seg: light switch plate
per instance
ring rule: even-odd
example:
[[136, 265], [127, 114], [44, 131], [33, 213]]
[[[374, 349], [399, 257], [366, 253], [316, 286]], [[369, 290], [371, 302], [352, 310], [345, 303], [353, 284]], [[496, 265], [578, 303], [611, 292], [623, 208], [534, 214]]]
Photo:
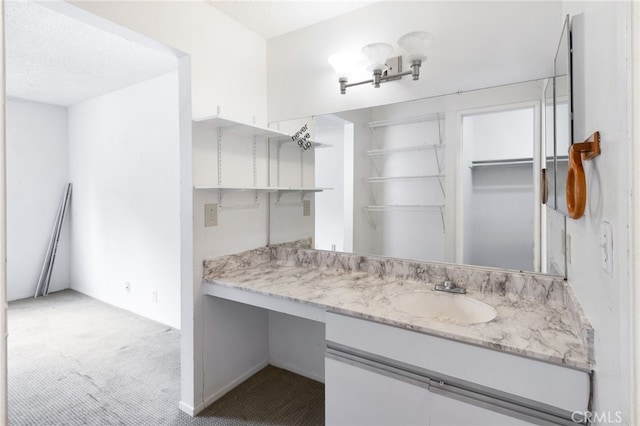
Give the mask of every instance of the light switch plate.
[[205, 223], [205, 227], [217, 226], [218, 222], [218, 204], [205, 204], [205, 217], [204, 221]]
[[310, 200], [303, 200], [303, 216], [310, 216]]
[[603, 270], [605, 270], [611, 277], [613, 274], [613, 244], [612, 231], [611, 224], [605, 221], [603, 221], [601, 225], [600, 238], [601, 260], [601, 265]]

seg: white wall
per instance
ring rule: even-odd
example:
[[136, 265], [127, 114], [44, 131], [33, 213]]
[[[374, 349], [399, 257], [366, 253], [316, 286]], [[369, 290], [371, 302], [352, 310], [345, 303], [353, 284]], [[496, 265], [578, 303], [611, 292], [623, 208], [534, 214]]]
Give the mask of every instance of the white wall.
[[[588, 189], [585, 216], [578, 220], [567, 219], [567, 231], [571, 238], [571, 254], [568, 266], [568, 278], [594, 328], [595, 334], [595, 346], [594, 411], [621, 411], [625, 424], [630, 424], [629, 375], [630, 367], [628, 333], [629, 303], [629, 286], [638, 284], [629, 281], [628, 246], [627, 235], [629, 197], [627, 127], [627, 89], [626, 46], [627, 5], [623, 2], [563, 2], [563, 12], [573, 15], [583, 14], [584, 25], [573, 29], [573, 45], [574, 141], [582, 141], [596, 130], [601, 132], [602, 156], [584, 163]], [[613, 230], [613, 276], [608, 275], [601, 267], [600, 225], [604, 221], [611, 223]]]
[[[235, 120], [266, 125], [266, 41], [203, 1], [174, 2], [158, 1], [139, 2], [79, 1], [73, 3], [89, 11], [182, 51], [190, 56], [192, 118], [220, 114]], [[191, 150], [183, 147], [182, 183], [183, 211], [181, 222], [183, 229], [183, 254], [192, 250], [193, 256], [183, 255], [182, 332], [182, 383], [181, 408], [189, 412], [203, 400], [202, 364], [203, 300], [200, 286], [202, 278], [202, 260], [206, 257], [232, 253], [266, 244], [268, 231], [268, 221], [264, 208], [256, 218], [256, 210], [228, 211], [218, 217], [223, 224], [231, 217], [247, 225], [240, 234], [234, 227], [203, 228], [203, 206], [205, 202], [217, 202], [217, 194], [212, 192], [185, 192], [191, 185]], [[199, 173], [197, 163], [193, 163], [194, 175]], [[261, 201], [264, 206], [267, 198], [263, 194]], [[198, 156], [194, 147], [194, 159]], [[187, 133], [191, 130], [180, 129]]]
[[270, 364], [296, 373], [324, 383], [324, 365], [326, 344], [324, 323], [293, 316], [269, 310], [268, 318], [269, 358]]
[[367, 158], [366, 159], [363, 152], [369, 149], [371, 137], [369, 129], [366, 127], [366, 123], [371, 121], [371, 109], [362, 109], [353, 111], [343, 112], [335, 115], [348, 122], [353, 123], [353, 175], [350, 183], [353, 189], [352, 228], [353, 232], [352, 236], [353, 242], [352, 251], [355, 253], [370, 253], [373, 242], [373, 236], [367, 214], [363, 207], [368, 204], [370, 199], [368, 184], [366, 180], [370, 173], [370, 165]]
[[[527, 80], [547, 77], [553, 74], [553, 61], [562, 25], [561, 2], [519, 1], [515, 2], [455, 1], [396, 2], [383, 1], [321, 23], [268, 40], [268, 110], [270, 122], [390, 103]], [[348, 50], [358, 50], [368, 43], [383, 41], [393, 44], [405, 32], [425, 29], [435, 35], [426, 63], [422, 65], [420, 81], [414, 81], [406, 77], [401, 81], [386, 83], [376, 90], [367, 85], [349, 88], [346, 95], [340, 95], [336, 75], [326, 59], [333, 53]]]
[[503, 111], [494, 111], [465, 117], [465, 121], [470, 120], [475, 136], [474, 145], [463, 147], [472, 151], [472, 161], [487, 161], [521, 159], [533, 159], [534, 135], [534, 108], [507, 109]]
[[266, 126], [266, 41], [218, 10], [202, 1], [74, 1], [73, 4], [191, 55], [192, 114], [196, 118], [215, 115], [219, 105], [223, 116], [250, 123], [255, 122]]
[[[351, 229], [352, 219], [345, 218], [345, 210], [348, 204], [352, 204], [352, 191], [349, 187], [348, 182], [353, 180], [352, 163], [346, 164], [345, 157], [349, 157], [345, 149], [353, 150], [352, 136], [348, 131], [348, 123], [334, 116], [329, 115], [314, 117], [315, 127], [315, 139], [333, 146], [320, 149], [315, 152], [315, 182], [318, 187], [332, 188], [331, 190], [315, 193], [315, 230], [314, 245], [315, 249], [345, 251], [345, 247], [352, 247], [352, 239], [346, 238], [345, 232]], [[351, 195], [345, 199], [345, 191]]]
[[[74, 186], [72, 209], [72, 253], [71, 288], [101, 300], [177, 328], [180, 324], [180, 165], [178, 110], [178, 73], [172, 73], [69, 107], [69, 174]], [[130, 282], [131, 293], [125, 291], [125, 282]], [[157, 292], [157, 302], [153, 300], [153, 292]]]
[[[8, 99], [6, 112], [7, 146], [7, 290], [8, 300], [33, 297], [53, 228], [59, 203], [69, 179], [68, 164], [67, 108], [18, 99]], [[69, 287], [69, 210], [66, 217], [57, 251], [49, 289], [50, 293]]]

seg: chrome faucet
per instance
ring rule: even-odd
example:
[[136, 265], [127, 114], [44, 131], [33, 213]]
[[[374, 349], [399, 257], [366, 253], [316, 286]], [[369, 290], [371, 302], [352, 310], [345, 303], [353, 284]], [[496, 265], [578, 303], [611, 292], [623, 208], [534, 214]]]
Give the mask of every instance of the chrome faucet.
[[435, 285], [435, 289], [436, 291], [440, 291], [459, 294], [464, 294], [466, 293], [466, 289], [461, 287], [458, 287], [454, 282], [450, 280], [446, 280], [443, 284], [439, 284]]

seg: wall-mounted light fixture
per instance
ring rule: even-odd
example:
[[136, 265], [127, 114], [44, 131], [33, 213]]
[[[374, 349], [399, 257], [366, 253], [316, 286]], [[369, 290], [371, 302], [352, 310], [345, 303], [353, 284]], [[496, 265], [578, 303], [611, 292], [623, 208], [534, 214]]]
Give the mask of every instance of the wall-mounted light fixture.
[[414, 31], [401, 36], [397, 43], [408, 54], [408, 62], [411, 69], [407, 71], [402, 71], [403, 60], [402, 56], [392, 56], [394, 48], [388, 43], [374, 43], [364, 46], [361, 51], [368, 61], [367, 69], [373, 73], [372, 79], [352, 83], [348, 83], [348, 76], [360, 65], [361, 59], [357, 54], [342, 52], [331, 55], [328, 59], [329, 63], [333, 66], [338, 76], [341, 94], [345, 94], [348, 87], [364, 84], [371, 83], [378, 88], [382, 82], [400, 79], [406, 75], [412, 75], [413, 80], [418, 80], [422, 61], [426, 60], [426, 50], [429, 46], [433, 37], [430, 33], [423, 31]]

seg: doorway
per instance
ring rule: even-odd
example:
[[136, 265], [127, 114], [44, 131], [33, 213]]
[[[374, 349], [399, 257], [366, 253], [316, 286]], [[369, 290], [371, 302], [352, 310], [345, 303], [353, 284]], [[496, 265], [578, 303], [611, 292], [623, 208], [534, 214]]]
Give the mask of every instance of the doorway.
[[538, 238], [540, 225], [536, 213], [534, 159], [536, 141], [537, 107], [529, 106], [507, 106], [486, 111], [476, 111], [462, 116], [462, 152], [461, 179], [465, 184], [461, 199], [463, 215], [462, 231], [462, 243], [463, 263], [529, 271], [539, 270]]
[[27, 1], [4, 3], [6, 71], [7, 159], [7, 248], [8, 291], [10, 300], [33, 296], [35, 285], [33, 274], [38, 275], [62, 189], [67, 182], [73, 183], [72, 201], [53, 272], [51, 291], [70, 288], [100, 300], [176, 328], [180, 326], [181, 243], [184, 237], [180, 219], [187, 204], [190, 209], [190, 180], [184, 180], [183, 163], [190, 163], [190, 133], [191, 119], [189, 86], [190, 73], [188, 55], [62, 1], [39, 3]]
[[314, 122], [317, 140], [331, 145], [327, 148], [315, 150], [315, 186], [330, 188], [332, 190], [316, 193], [315, 198], [315, 230], [314, 241], [316, 249], [343, 252], [353, 252], [353, 230], [354, 152], [354, 124], [335, 115], [314, 116]]

